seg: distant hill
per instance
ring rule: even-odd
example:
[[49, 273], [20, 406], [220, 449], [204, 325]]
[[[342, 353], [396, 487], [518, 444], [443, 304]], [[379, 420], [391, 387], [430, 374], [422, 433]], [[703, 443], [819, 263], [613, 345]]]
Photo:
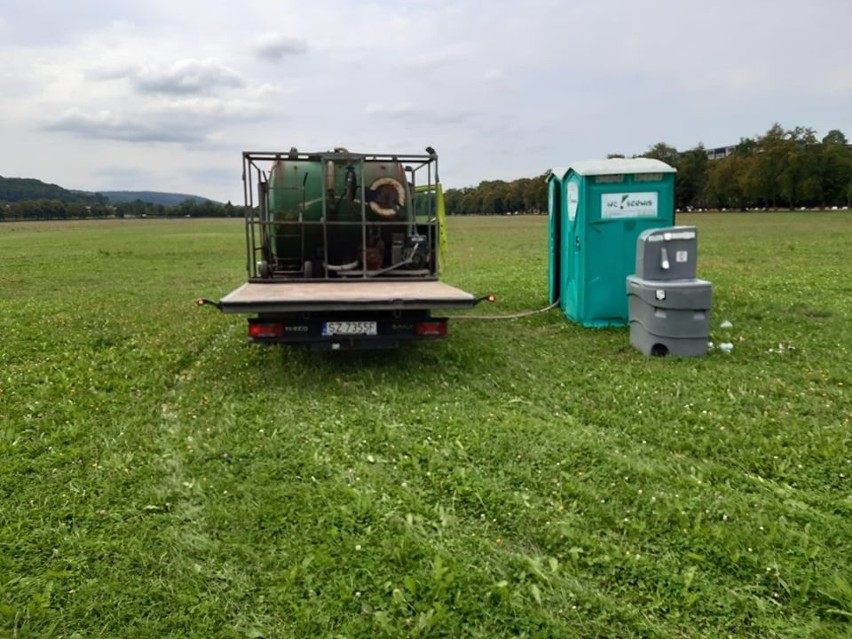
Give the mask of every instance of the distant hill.
[[215, 202], [207, 198], [194, 195], [148, 191], [106, 191], [95, 193], [83, 191], [66, 189], [54, 184], [49, 184], [33, 178], [8, 178], [0, 176], [0, 202], [13, 203], [22, 201], [43, 200], [56, 200], [68, 203], [103, 204], [108, 200], [113, 203], [127, 203], [139, 200], [146, 203], [170, 207], [179, 205], [188, 200], [198, 204], [208, 202]]
[[126, 203], [133, 202], [138, 200], [147, 203], [166, 206], [178, 206], [188, 200], [196, 203], [213, 202], [208, 198], [186, 194], [170, 193], [147, 191], [104, 191], [100, 193], [108, 197], [110, 202], [117, 203]]
[[57, 200], [71, 203], [100, 204], [104, 202], [104, 198], [94, 193], [68, 190], [54, 184], [48, 184], [36, 179], [28, 178], [7, 178], [0, 176], [0, 202], [12, 203], [22, 201], [46, 199], [47, 200]]

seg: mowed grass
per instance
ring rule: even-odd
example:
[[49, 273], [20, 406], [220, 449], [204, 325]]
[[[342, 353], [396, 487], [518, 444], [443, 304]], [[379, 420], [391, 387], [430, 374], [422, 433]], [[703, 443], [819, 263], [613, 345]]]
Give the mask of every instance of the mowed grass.
[[[629, 346], [627, 329], [580, 329], [555, 311], [518, 321], [452, 321], [450, 338], [393, 352], [317, 354], [246, 344], [244, 318], [193, 306], [197, 296], [220, 297], [243, 281], [245, 260], [241, 221], [154, 221], [0, 224], [0, 637], [568, 637], [589, 638], [852, 637], [852, 398], [852, 216], [840, 213], [683, 215], [678, 221], [699, 226], [699, 276], [714, 282], [713, 342], [732, 341], [735, 350], [696, 359], [646, 358]], [[547, 305], [545, 217], [451, 219], [447, 281], [478, 294], [494, 293], [499, 301], [474, 313], [512, 313]]]

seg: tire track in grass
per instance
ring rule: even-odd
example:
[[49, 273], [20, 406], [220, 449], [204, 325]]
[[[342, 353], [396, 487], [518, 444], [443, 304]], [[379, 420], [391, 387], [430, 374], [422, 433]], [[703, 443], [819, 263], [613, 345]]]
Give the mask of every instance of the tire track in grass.
[[[159, 540], [162, 545], [159, 572], [162, 578], [160, 586], [168, 598], [180, 611], [165, 611], [160, 624], [180, 626], [179, 631], [209, 632], [209, 636], [230, 636], [222, 633], [227, 627], [240, 636], [259, 632], [258, 619], [245, 619], [241, 622], [242, 613], [236, 610], [233, 602], [251, 588], [249, 575], [231, 559], [232, 553], [222, 544], [210, 522], [208, 511], [217, 498], [196, 466], [205, 435], [197, 424], [199, 406], [193, 403], [195, 374], [222, 349], [233, 342], [235, 325], [202, 342], [179, 359], [178, 366], [172, 368], [174, 379], [165, 392], [160, 407], [158, 439], [159, 484], [152, 489], [149, 502], [143, 508], [150, 516], [163, 516], [166, 525], [161, 528]], [[226, 428], [235, 421], [234, 414], [225, 414], [220, 416]]]

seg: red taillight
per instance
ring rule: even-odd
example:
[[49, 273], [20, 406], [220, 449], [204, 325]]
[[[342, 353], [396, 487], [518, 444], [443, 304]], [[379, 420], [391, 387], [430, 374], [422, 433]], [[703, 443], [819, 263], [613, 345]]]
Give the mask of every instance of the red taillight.
[[447, 333], [447, 322], [445, 321], [430, 321], [418, 322], [415, 327], [416, 335], [425, 337], [427, 336], [444, 337]]
[[284, 336], [285, 330], [284, 325], [280, 323], [249, 323], [249, 338], [265, 338], [280, 337]]

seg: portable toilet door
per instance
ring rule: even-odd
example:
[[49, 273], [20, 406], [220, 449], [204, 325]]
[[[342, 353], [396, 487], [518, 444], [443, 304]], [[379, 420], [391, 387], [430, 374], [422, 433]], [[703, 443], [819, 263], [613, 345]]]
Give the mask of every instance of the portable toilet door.
[[643, 230], [674, 225], [674, 168], [660, 161], [647, 158], [613, 159], [574, 163], [561, 175], [562, 195], [560, 278], [561, 306], [567, 317], [585, 326], [603, 326], [624, 325], [628, 324], [628, 307], [624, 280], [635, 271], [636, 240]]
[[550, 305], [560, 299], [561, 291], [560, 281], [561, 273], [561, 254], [562, 250], [561, 241], [562, 215], [563, 215], [561, 194], [562, 190], [561, 180], [554, 171], [547, 177], [548, 185], [548, 217], [549, 229], [548, 252], [548, 296]]
[[573, 277], [576, 270], [575, 262], [576, 258], [571, 244], [578, 207], [579, 190], [576, 181], [563, 180], [568, 171], [568, 167], [552, 170], [548, 177], [549, 253], [548, 289], [549, 295], [549, 303], [553, 304], [559, 301], [562, 308], [566, 310], [566, 300], [575, 295], [576, 283]]
[[550, 304], [558, 302], [564, 313], [570, 317], [576, 314], [578, 288], [575, 276], [578, 268], [575, 243], [576, 219], [579, 212], [579, 185], [577, 177], [568, 179], [569, 168], [554, 168], [548, 177], [549, 253], [548, 290]]
[[561, 307], [566, 316], [577, 321], [585, 315], [585, 297], [581, 294], [582, 288], [579, 278], [583, 272], [582, 257], [582, 245], [579, 239], [579, 231], [586, 223], [586, 210], [579, 205], [584, 197], [582, 182], [577, 175], [569, 173], [563, 181], [565, 195], [564, 199], [565, 203], [563, 217], [565, 229], [562, 238], [562, 253], [563, 257], [562, 266], [561, 283], [563, 294]]

